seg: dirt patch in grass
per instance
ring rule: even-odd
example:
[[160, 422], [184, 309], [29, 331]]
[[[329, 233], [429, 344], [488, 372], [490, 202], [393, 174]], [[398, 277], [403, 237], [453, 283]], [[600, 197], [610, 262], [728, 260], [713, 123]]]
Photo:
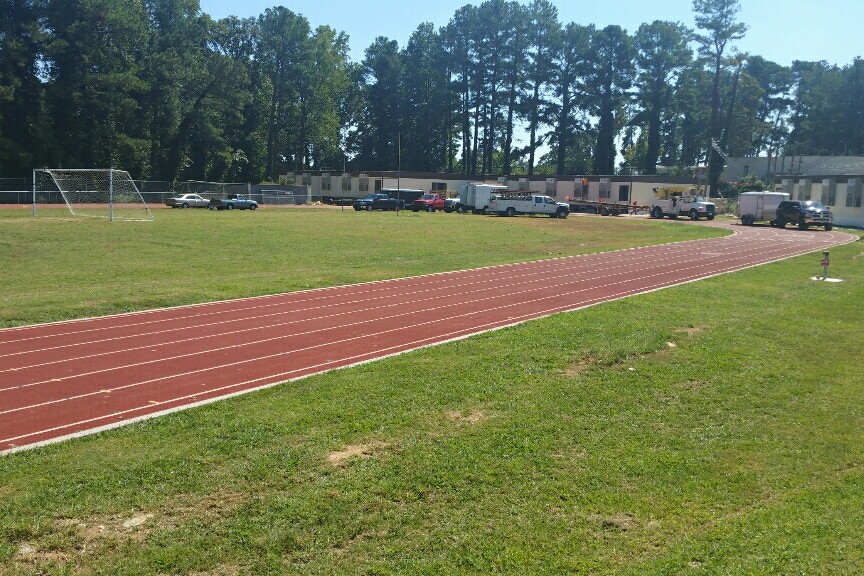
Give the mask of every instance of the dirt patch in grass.
[[687, 327], [676, 328], [674, 332], [686, 334], [692, 336], [702, 333], [710, 327], [703, 325]]
[[686, 390], [695, 390], [709, 386], [708, 382], [701, 380], [688, 380], [688, 381], [676, 383], [675, 386], [681, 389]]
[[627, 513], [619, 513], [611, 516], [595, 516], [594, 518], [599, 524], [604, 531], [623, 532], [633, 529], [637, 526], [637, 521], [635, 517]]
[[456, 410], [446, 411], [444, 414], [447, 419], [453, 422], [462, 423], [477, 423], [487, 418], [487, 414], [483, 411], [478, 409], [473, 409], [469, 411], [454, 411]]
[[340, 450], [331, 452], [327, 455], [327, 459], [330, 464], [336, 467], [347, 465], [348, 462], [356, 458], [366, 458], [374, 456], [380, 453], [383, 449], [387, 447], [387, 443], [378, 442], [378, 443], [350, 445], [345, 446]]
[[594, 366], [598, 364], [598, 360], [593, 357], [587, 357], [567, 367], [563, 372], [565, 376], [571, 377], [575, 377]]
[[225, 516], [227, 512], [234, 511], [249, 500], [249, 495], [245, 493], [220, 489], [214, 492], [202, 495], [180, 495], [164, 509], [159, 522], [160, 527], [175, 525], [179, 524], [191, 518], [209, 521], [213, 521]]
[[206, 571], [189, 572], [189, 576], [236, 576], [248, 573], [248, 570], [238, 565], [226, 564], [221, 564], [211, 569]]

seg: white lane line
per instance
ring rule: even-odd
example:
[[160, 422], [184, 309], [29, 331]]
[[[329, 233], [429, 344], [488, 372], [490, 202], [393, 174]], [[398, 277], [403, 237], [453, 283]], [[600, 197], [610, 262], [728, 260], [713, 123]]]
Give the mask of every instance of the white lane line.
[[[80, 346], [124, 339], [137, 339], [146, 336], [199, 329], [203, 327], [224, 325], [277, 316], [302, 313], [319, 309], [329, 309], [330, 306], [323, 305], [256, 316], [250, 316], [200, 325], [186, 326], [159, 331], [145, 332], [145, 333], [111, 337], [100, 340], [80, 341], [73, 344], [57, 346], [11, 353], [4, 355], [0, 354], [0, 358], [36, 353], [42, 353], [47, 351]], [[536, 261], [534, 267], [522, 266], [526, 273], [514, 276], [512, 274], [507, 278], [520, 277], [537, 277], [548, 270], [557, 272], [570, 269], [576, 270], [575, 264], [584, 263], [568, 256], [567, 258], [555, 260]], [[440, 287], [431, 288], [404, 293], [399, 295], [418, 294], [431, 291], [436, 293], [443, 289], [451, 290], [465, 286], [477, 285], [493, 281], [492, 274], [487, 277], [481, 277], [481, 281], [477, 281]], [[676, 250], [662, 250], [650, 255], [656, 260], [667, 253], [673, 254], [683, 261], [690, 263], [694, 261], [692, 257], [687, 256]], [[584, 273], [592, 273], [598, 270], [608, 270], [623, 267], [627, 263], [618, 261], [615, 267], [610, 268], [608, 262], [600, 262], [601, 266], [590, 270], [578, 270]], [[364, 303], [391, 297], [389, 293], [382, 296], [368, 297], [346, 302], [346, 304]], [[190, 339], [181, 339], [152, 345], [154, 346], [169, 345], [185, 342]], [[587, 255], [590, 264], [594, 264], [602, 254]], [[641, 262], [645, 261], [644, 254], [637, 254], [637, 261]], [[112, 330], [126, 330], [128, 326], [111, 327]], [[665, 259], [664, 264], [674, 264], [678, 261]], [[717, 239], [709, 239], [704, 242], [725, 240], [730, 237]], [[569, 260], [567, 266], [560, 266], [561, 260]], [[669, 245], [660, 245], [654, 248], [664, 248]], [[342, 314], [349, 314], [355, 311], [343, 311]], [[27, 365], [27, 367], [39, 366], [44, 364]], [[222, 334], [231, 334], [236, 332], [229, 331]], [[450, 273], [449, 276], [457, 276], [457, 273]], [[636, 249], [626, 249], [634, 253]], [[465, 274], [466, 277], [473, 278], [470, 274]], [[384, 289], [377, 289], [373, 292], [379, 292]], [[207, 313], [212, 316], [218, 313]], [[284, 324], [277, 322], [276, 326]], [[109, 330], [105, 328], [98, 331]], [[145, 348], [141, 347], [128, 350]]]
[[[595, 304], [653, 291], [697, 281], [735, 271], [751, 268], [765, 264], [779, 261], [815, 251], [811, 246], [783, 256], [767, 258], [759, 261], [741, 265], [730, 266], [708, 275], [697, 275], [684, 279], [673, 284], [663, 285], [645, 290], [634, 291], [630, 294], [599, 298], [593, 303], [589, 301], [581, 303], [577, 306], [569, 305], [560, 311], [581, 309]], [[228, 394], [183, 406], [180, 406], [163, 411], [144, 415], [134, 419], [113, 423], [93, 429], [74, 433], [22, 446], [13, 446], [2, 452], [12, 452], [30, 448], [35, 446], [47, 444], [73, 437], [86, 435], [97, 431], [109, 429], [176, 411], [183, 410], [196, 405], [211, 403], [230, 396], [247, 393], [253, 390], [245, 390]], [[0, 441], [10, 443], [17, 439], [31, 437], [55, 430], [67, 429], [77, 424], [73, 423], [41, 431], [33, 432], [20, 436]], [[839, 241], [830, 245], [840, 245], [854, 241], [859, 238], [849, 235], [845, 235], [844, 242]], [[454, 339], [472, 336], [483, 331], [482, 326], [474, 329], [468, 334]], [[94, 422], [110, 418], [113, 414], [86, 420], [81, 423]], [[526, 320], [519, 320], [510, 324], [500, 325], [493, 330], [522, 322]], [[255, 389], [278, 385], [282, 381], [276, 381]], [[377, 357], [357, 363], [360, 363], [377, 360]], [[189, 395], [190, 399], [203, 393], [199, 393], [195, 395]], [[237, 383], [223, 388], [236, 387]], [[436, 340], [435, 345], [444, 342]], [[313, 374], [306, 374], [305, 377]], [[266, 376], [270, 378], [275, 376]]]
[[[200, 355], [200, 350], [194, 350], [189, 353], [135, 363], [111, 367], [89, 372], [71, 374], [61, 378], [54, 378], [50, 380], [26, 383], [4, 388], [0, 388], [0, 392], [8, 392], [36, 386], [44, 384], [143, 366], [176, 361], [183, 358]], [[208, 353], [213, 353], [245, 346], [256, 346], [264, 343], [281, 340], [380, 321], [390, 320], [416, 314], [415, 310], [399, 314], [374, 318], [342, 325], [288, 334], [282, 334], [272, 337], [207, 349]], [[575, 285], [587, 281], [567, 274], [545, 277], [545, 279], [566, 278], [564, 282], [536, 286], [534, 282], [524, 281], [503, 286], [503, 288], [528, 285], [530, 289], [513, 292], [508, 290], [509, 295], [517, 295], [539, 290]], [[612, 282], [599, 285], [593, 285], [583, 289], [571, 290], [548, 297], [550, 298], [561, 297], [563, 293], [569, 296], [590, 290], [601, 289], [617, 285], [622, 282]], [[483, 297], [472, 301], [463, 300], [458, 303], [450, 303], [426, 309], [427, 312], [452, 307], [460, 307], [472, 302], [486, 303], [488, 298]], [[697, 260], [688, 259], [689, 266], [678, 268], [677, 272], [699, 269], [712, 264], [707, 262], [703, 263]], [[656, 260], [650, 260], [645, 268], [641, 269], [642, 273], [652, 270], [669, 268], [669, 262], [664, 262], [657, 266], [650, 266]], [[633, 270], [629, 269], [602, 277], [592, 276], [591, 280], [604, 280], [627, 274], [632, 274]], [[123, 349], [90, 356], [99, 356], [124, 353], [131, 350]], [[89, 358], [85, 356], [55, 362], [57, 363], [70, 363]], [[400, 306], [396, 304], [360, 311], [365, 312]], [[307, 323], [307, 320], [284, 322], [280, 325], [288, 325], [294, 323]], [[640, 279], [654, 278], [662, 274], [657, 273], [640, 277]], [[749, 257], [749, 251], [735, 255], [739, 258]], [[158, 345], [147, 345], [140, 349], [153, 349]], [[486, 294], [486, 290], [478, 290], [474, 293]], [[233, 333], [223, 333], [216, 336], [223, 337]], [[256, 330], [252, 329], [236, 331], [237, 333]], [[608, 270], [617, 270], [622, 266], [616, 266]], [[427, 300], [440, 300], [436, 297]], [[766, 251], [760, 251], [764, 257]], [[169, 344], [176, 345], [177, 341]], [[487, 307], [486, 310], [495, 310]]]
[[[161, 381], [172, 378], [177, 378], [286, 356], [328, 346], [420, 327], [442, 322], [450, 322], [448, 317], [398, 327], [379, 332], [362, 335], [334, 342], [327, 342], [311, 346], [208, 367], [206, 368], [128, 384], [112, 388], [111, 391], [118, 391]], [[276, 341], [362, 325], [392, 320], [396, 318], [417, 315], [414, 310], [404, 313], [365, 320], [340, 326], [319, 329], [288, 335], [282, 335], [241, 345], [233, 345], [211, 350], [211, 352], [248, 346], [256, 346], [266, 342]], [[19, 389], [62, 380], [72, 380], [78, 378], [133, 368], [166, 361], [165, 359], [159, 359], [77, 374], [45, 381], [25, 384], [18, 387]], [[84, 398], [106, 392], [106, 391], [90, 392], [0, 411], [0, 415], [7, 414]], [[566, 292], [567, 296], [575, 294], [668, 275], [658, 273], [600, 285], [594, 285], [578, 290]], [[463, 313], [462, 317], [480, 314], [486, 315], [517, 306], [524, 306], [524, 302], [516, 302], [511, 304]], [[556, 285], [546, 285], [532, 288], [509, 294], [521, 294], [569, 285], [573, 282], [564, 282]], [[533, 299], [532, 303], [562, 298], [562, 293]], [[707, 263], [680, 270], [687, 272], [710, 265]], [[461, 305], [462, 304], [447, 304], [430, 309], [430, 311]], [[175, 356], [168, 360], [201, 354], [197, 352], [182, 356]], [[695, 274], [683, 278], [701, 278], [709, 276]], [[740, 269], [737, 265], [723, 270], [728, 271]], [[554, 311], [563, 308], [559, 306], [554, 306], [548, 310]], [[667, 282], [659, 282], [653, 286], [665, 286]]]

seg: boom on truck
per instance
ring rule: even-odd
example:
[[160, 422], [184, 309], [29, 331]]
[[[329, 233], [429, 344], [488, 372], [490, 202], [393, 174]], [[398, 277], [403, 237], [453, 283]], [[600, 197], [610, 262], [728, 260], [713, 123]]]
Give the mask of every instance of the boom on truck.
[[650, 217], [660, 219], [665, 216], [674, 219], [680, 216], [686, 216], [693, 220], [697, 220], [703, 217], [709, 220], [713, 220], [716, 213], [716, 205], [702, 197], [697, 189], [690, 189], [684, 192], [678, 187], [656, 189], [657, 197], [652, 203], [650, 209]]

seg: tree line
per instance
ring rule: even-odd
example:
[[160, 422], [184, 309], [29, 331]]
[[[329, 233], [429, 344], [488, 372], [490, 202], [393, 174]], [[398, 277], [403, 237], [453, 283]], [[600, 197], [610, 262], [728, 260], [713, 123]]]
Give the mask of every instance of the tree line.
[[491, 0], [458, 9], [445, 27], [420, 24], [403, 48], [387, 37], [377, 38], [358, 63], [349, 60], [347, 36], [325, 25], [313, 30], [306, 18], [278, 5], [257, 17], [214, 19], [202, 12], [197, 0], [0, 0], [0, 177], [28, 176], [34, 167], [121, 167], [138, 178], [158, 180], [275, 181], [281, 173], [311, 169], [443, 171], [474, 176], [486, 174], [576, 174], [653, 173], [662, 165], [683, 173], [707, 161], [715, 183], [722, 167], [722, 157], [767, 154], [864, 154], [864, 62], [858, 57], [849, 65], [796, 61], [788, 67], [736, 50], [733, 43], [746, 35], [747, 25], [737, 20], [739, 0], [693, 0], [695, 30], [677, 22], [655, 21], [630, 32], [617, 25], [602, 27], [563, 22], [550, 0], [515, 1]]

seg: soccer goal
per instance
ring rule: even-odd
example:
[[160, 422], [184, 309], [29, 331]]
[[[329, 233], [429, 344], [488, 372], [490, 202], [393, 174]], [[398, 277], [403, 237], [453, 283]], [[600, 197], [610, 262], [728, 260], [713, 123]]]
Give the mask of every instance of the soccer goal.
[[76, 216], [101, 218], [111, 220], [148, 221], [153, 220], [153, 215], [127, 171], [111, 169], [36, 169], [33, 176], [33, 211], [35, 216], [37, 201], [43, 201], [47, 198], [55, 197], [59, 193], [71, 213]]

